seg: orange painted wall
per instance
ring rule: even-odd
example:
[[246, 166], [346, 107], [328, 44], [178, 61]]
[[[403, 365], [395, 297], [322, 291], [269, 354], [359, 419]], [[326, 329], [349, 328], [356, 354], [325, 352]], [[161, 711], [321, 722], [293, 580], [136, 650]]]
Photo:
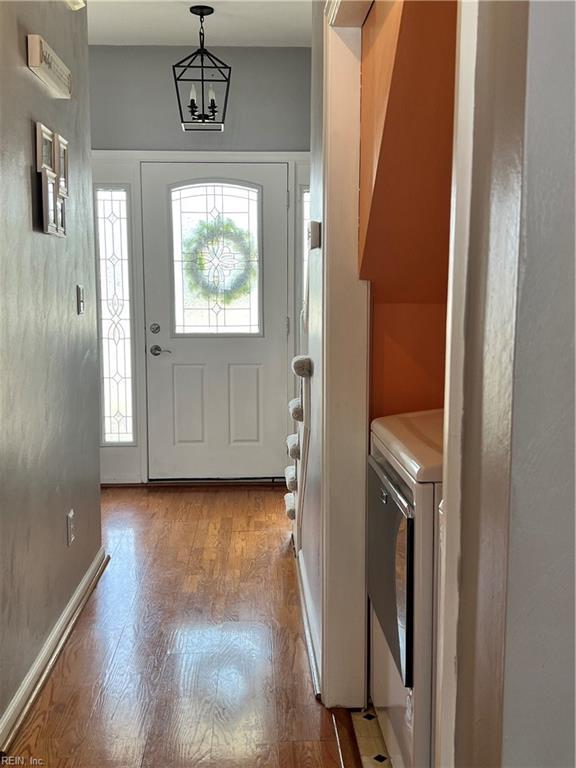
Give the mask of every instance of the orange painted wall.
[[371, 365], [371, 394], [370, 403], [371, 417], [442, 407], [444, 390], [444, 363], [446, 312], [446, 304], [372, 304]]
[[360, 227], [360, 246], [359, 251], [361, 262], [364, 252], [372, 198], [377, 177], [381, 145], [392, 79], [394, 63], [404, 0], [379, 0], [373, 4], [362, 30], [362, 52], [361, 131], [359, 223]]
[[375, 0], [362, 30], [362, 69], [360, 203], [359, 228], [360, 276], [371, 281], [372, 303], [371, 367], [371, 417], [443, 406], [446, 303], [448, 265], [453, 106], [455, 65], [456, 7], [455, 0]]

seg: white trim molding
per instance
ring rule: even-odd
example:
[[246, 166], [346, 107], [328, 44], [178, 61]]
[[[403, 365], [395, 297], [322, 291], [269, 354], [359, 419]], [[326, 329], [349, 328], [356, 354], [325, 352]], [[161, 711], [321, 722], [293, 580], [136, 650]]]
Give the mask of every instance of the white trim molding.
[[[366, 469], [368, 449], [369, 285], [358, 278], [358, 229], [360, 122], [349, 117], [360, 114], [361, 29], [331, 27], [324, 21], [324, 211], [323, 234], [324, 272], [324, 359], [322, 511], [322, 562], [323, 597], [321, 673], [322, 699], [326, 706], [363, 707], [366, 702], [366, 623], [365, 542]], [[345, 101], [341, 97], [342, 92], [350, 95]]]
[[309, 594], [309, 590], [307, 586], [309, 582], [305, 572], [305, 560], [296, 555], [296, 560], [301, 610], [304, 627], [304, 634], [311, 675], [313, 688], [316, 698], [320, 699], [322, 690], [320, 680], [320, 671], [318, 662], [315, 651], [315, 647], [320, 647], [320, 639], [318, 636], [314, 637], [313, 627], [310, 621], [307, 606], [311, 604], [311, 598]]
[[142, 162], [192, 162], [251, 163], [261, 162], [266, 163], [282, 162], [305, 163], [309, 162], [310, 153], [290, 151], [286, 152], [232, 151], [170, 150], [93, 150], [92, 155], [94, 161]]
[[459, 4], [457, 37], [451, 215], [451, 231], [447, 317], [447, 334], [444, 421], [443, 497], [439, 512], [438, 570], [439, 574], [433, 738], [435, 765], [449, 766], [454, 764], [457, 684], [457, 629], [459, 609], [459, 575], [461, 520], [460, 509], [461, 499], [462, 451], [464, 406], [464, 362], [469, 239], [472, 178], [474, 112], [474, 82], [476, 62], [478, 0]]
[[0, 750], [6, 751], [41, 687], [52, 668], [80, 613], [106, 565], [108, 560], [103, 547], [100, 548], [82, 579], [44, 643], [23, 681], [0, 719]]
[[327, 0], [325, 7], [325, 12], [329, 25], [333, 27], [341, 27], [358, 28], [362, 26], [372, 5], [373, 0]]

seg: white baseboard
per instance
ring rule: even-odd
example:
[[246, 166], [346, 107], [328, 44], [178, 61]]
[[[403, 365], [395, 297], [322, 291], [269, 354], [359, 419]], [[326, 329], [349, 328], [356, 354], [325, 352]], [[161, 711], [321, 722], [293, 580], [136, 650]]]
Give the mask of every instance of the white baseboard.
[[48, 672], [67, 637], [79, 612], [104, 566], [106, 559], [105, 548], [101, 547], [43, 645], [40, 651], [21, 684], [5, 711], [0, 718], [0, 749], [6, 750], [13, 736], [16, 727], [29, 706], [39, 684]]
[[393, 727], [385, 711], [381, 710], [375, 708], [379, 725], [390, 759], [394, 768], [405, 768], [405, 764], [400, 746]]
[[319, 667], [314, 645], [313, 637], [307, 609], [307, 580], [305, 574], [305, 567], [303, 561], [298, 554], [296, 557], [296, 566], [298, 577], [299, 592], [305, 635], [305, 639], [311, 674], [313, 687], [316, 697], [320, 699], [322, 691], [321, 686], [321, 679]]

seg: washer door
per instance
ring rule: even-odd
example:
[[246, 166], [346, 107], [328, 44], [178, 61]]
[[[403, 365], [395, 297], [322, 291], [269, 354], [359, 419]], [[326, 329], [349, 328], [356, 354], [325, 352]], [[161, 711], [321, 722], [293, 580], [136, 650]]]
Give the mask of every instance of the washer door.
[[369, 456], [368, 463], [367, 571], [367, 582], [369, 598], [383, 630], [389, 647], [405, 686], [412, 687], [413, 667], [413, 586], [414, 530], [413, 509], [373, 458]]

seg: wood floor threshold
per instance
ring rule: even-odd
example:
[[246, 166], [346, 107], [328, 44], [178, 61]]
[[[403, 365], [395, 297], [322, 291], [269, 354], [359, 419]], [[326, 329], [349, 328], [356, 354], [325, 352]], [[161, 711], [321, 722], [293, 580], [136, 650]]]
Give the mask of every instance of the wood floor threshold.
[[13, 725], [4, 742], [0, 747], [0, 762], [8, 756], [9, 750], [34, 703], [41, 692], [47, 680], [86, 604], [110, 560], [110, 556], [106, 555], [93, 577], [76, 609], [72, 615], [45, 667], [34, 687], [25, 705]]
[[350, 711], [345, 708], [337, 707], [330, 710], [333, 720], [336, 736], [341, 764], [341, 768], [362, 768], [361, 756], [356, 739]]

